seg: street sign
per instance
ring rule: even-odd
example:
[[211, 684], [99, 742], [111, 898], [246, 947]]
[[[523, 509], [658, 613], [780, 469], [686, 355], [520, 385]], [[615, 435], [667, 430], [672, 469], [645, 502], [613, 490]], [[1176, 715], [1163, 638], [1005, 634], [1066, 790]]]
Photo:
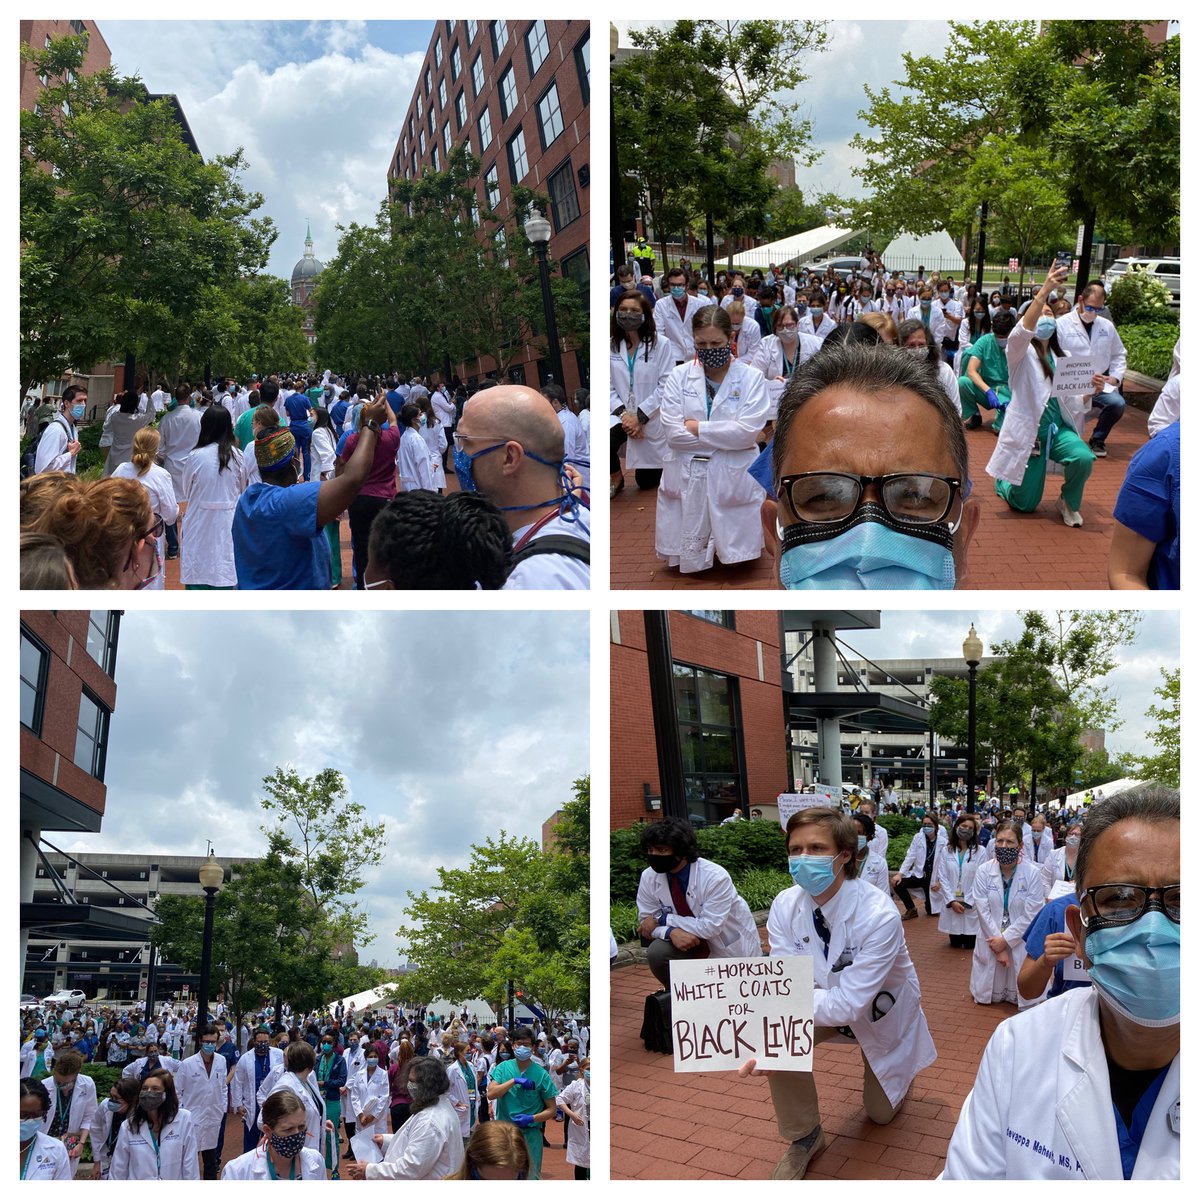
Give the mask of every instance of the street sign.
[[1075, 249], [1075, 253], [1077, 256], [1082, 254], [1084, 237], [1084, 225], [1080, 224], [1078, 227], [1076, 244]]

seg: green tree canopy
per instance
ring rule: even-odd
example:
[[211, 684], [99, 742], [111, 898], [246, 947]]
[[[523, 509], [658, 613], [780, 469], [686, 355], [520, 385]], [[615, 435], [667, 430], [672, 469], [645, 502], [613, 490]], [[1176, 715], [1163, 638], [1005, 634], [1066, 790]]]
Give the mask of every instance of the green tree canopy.
[[1162, 683], [1154, 692], [1164, 703], [1149, 707], [1148, 715], [1158, 723], [1150, 732], [1148, 737], [1155, 748], [1155, 753], [1131, 758], [1131, 769], [1145, 780], [1175, 788], [1180, 787], [1180, 669], [1161, 669]]

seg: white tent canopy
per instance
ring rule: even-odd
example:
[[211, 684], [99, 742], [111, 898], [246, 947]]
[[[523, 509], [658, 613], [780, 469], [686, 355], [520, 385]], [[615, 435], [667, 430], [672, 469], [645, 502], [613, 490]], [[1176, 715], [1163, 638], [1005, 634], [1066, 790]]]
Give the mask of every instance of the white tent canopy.
[[960, 278], [965, 272], [966, 264], [956, 244], [943, 229], [926, 235], [916, 235], [902, 231], [882, 252], [881, 256], [887, 270], [915, 271], [920, 266], [924, 266], [927, 272], [949, 273]]
[[772, 262], [780, 265], [791, 262], [804, 262], [835, 249], [858, 235], [863, 231], [850, 228], [828, 225], [803, 232], [784, 239], [758, 246], [748, 251], [735, 252], [734, 258], [740, 265], [765, 268]]
[[1067, 796], [1068, 807], [1076, 807], [1081, 804], [1088, 791], [1092, 793], [1094, 798], [1097, 791], [1102, 793], [1104, 799], [1108, 799], [1131, 789], [1142, 785], [1143, 781], [1138, 779], [1125, 777], [1117, 780], [1102, 784], [1097, 787], [1076, 792]]

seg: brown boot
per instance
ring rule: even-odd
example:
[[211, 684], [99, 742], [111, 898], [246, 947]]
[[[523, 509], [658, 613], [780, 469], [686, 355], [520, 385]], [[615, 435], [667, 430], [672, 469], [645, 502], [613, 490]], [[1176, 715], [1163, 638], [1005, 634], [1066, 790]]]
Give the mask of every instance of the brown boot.
[[806, 1138], [793, 1142], [774, 1170], [771, 1177], [776, 1180], [797, 1180], [805, 1176], [809, 1162], [824, 1150], [826, 1143], [822, 1128], [819, 1124]]

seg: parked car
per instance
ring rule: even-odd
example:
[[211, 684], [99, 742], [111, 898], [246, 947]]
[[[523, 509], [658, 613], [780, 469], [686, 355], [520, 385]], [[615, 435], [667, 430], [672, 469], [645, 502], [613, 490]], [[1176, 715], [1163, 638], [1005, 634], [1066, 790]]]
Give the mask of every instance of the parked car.
[[1173, 306], [1178, 307], [1180, 303], [1180, 258], [1152, 258], [1132, 257], [1119, 259], [1113, 262], [1104, 276], [1105, 289], [1110, 292], [1117, 281], [1130, 270], [1146, 271], [1164, 284], [1171, 293]]
[[46, 997], [42, 1003], [49, 1004], [77, 1005], [86, 1003], [86, 994], [80, 989], [64, 989]]
[[852, 273], [865, 274], [870, 274], [870, 265], [866, 258], [860, 257], [844, 257], [809, 262], [802, 265], [800, 269], [806, 273], [815, 273], [823, 276], [831, 266], [841, 279], [847, 279]]
[[29, 994], [22, 994], [20, 998], [20, 1011], [23, 1013], [35, 1011], [41, 1007], [42, 1002], [34, 996]]

